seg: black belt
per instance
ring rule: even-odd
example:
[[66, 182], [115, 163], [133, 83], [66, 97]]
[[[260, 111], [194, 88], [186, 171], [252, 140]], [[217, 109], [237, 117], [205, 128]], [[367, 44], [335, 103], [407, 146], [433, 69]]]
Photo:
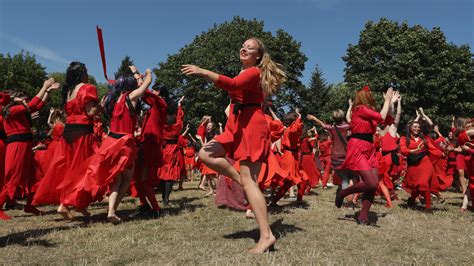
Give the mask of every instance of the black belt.
[[6, 134], [4, 130], [0, 130], [0, 139], [4, 139], [4, 141], [7, 137]]
[[178, 143], [178, 139], [174, 139], [170, 140], [165, 140], [165, 144], [177, 144]]
[[17, 134], [11, 135], [6, 138], [5, 143], [7, 144], [15, 142], [28, 142], [33, 140], [33, 135], [30, 133], [26, 133], [24, 134]]
[[395, 150], [387, 151], [382, 151], [382, 155], [384, 156], [388, 154], [391, 154], [392, 161], [395, 165], [399, 166], [400, 164], [398, 153], [398, 149], [393, 149]]
[[108, 136], [113, 138], [115, 139], [119, 139], [127, 134], [123, 134], [112, 132], [110, 131], [108, 134]]
[[65, 125], [63, 133], [63, 137], [67, 143], [71, 144], [75, 140], [80, 137], [85, 135], [92, 134], [93, 132], [93, 125], [81, 124], [65, 124]]
[[350, 136], [350, 138], [354, 138], [363, 140], [368, 142], [373, 143], [373, 134], [356, 133]]
[[310, 152], [301, 152], [302, 155], [311, 155], [314, 153]]
[[261, 103], [245, 103], [236, 102], [232, 101], [233, 105], [234, 103], [233, 110], [233, 114], [238, 114], [238, 112], [247, 107], [261, 107]]
[[294, 152], [298, 152], [298, 149], [297, 148], [293, 149], [286, 146], [283, 146], [284, 149], [287, 150]]

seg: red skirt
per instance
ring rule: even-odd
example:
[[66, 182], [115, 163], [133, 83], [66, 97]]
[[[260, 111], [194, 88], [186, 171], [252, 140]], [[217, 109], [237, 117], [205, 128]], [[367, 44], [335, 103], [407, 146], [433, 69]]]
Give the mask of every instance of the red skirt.
[[159, 179], [164, 180], [170, 180], [175, 181], [179, 180], [182, 174], [184, 167], [184, 156], [177, 144], [166, 144], [163, 149], [163, 165], [158, 169], [157, 174]]
[[346, 158], [341, 168], [342, 169], [348, 169], [353, 171], [357, 171], [370, 170], [379, 167], [378, 160], [377, 161], [374, 145], [373, 143], [355, 138], [351, 138], [348, 143], [347, 150]]
[[297, 162], [297, 157], [296, 153], [286, 150], [283, 154], [280, 161], [281, 168], [286, 171], [288, 171], [288, 175], [285, 180], [289, 180], [295, 185], [297, 185], [303, 182], [308, 180], [306, 174], [305, 174], [300, 170], [298, 160]]
[[[114, 182], [117, 175], [125, 170], [132, 168], [137, 157], [138, 150], [134, 138], [130, 135], [125, 135], [118, 139], [107, 137], [103, 142], [97, 153], [90, 157], [70, 172], [76, 182], [67, 184], [69, 193], [62, 203], [68, 206], [74, 206], [81, 209], [87, 208], [90, 203], [96, 201], [101, 201], [103, 196], [107, 193], [110, 185]], [[62, 188], [63, 184], [58, 187]]]
[[418, 165], [412, 166], [408, 166], [406, 174], [402, 184], [403, 189], [410, 193], [413, 191], [426, 191], [430, 189], [430, 183], [432, 178], [434, 174], [434, 170], [431, 161], [428, 156], [425, 156]]
[[275, 186], [279, 184], [288, 177], [289, 173], [281, 167], [279, 160], [273, 152], [269, 152], [268, 156], [265, 162], [262, 163], [262, 166], [259, 174], [258, 181], [259, 188], [263, 191], [263, 190], [272, 186]]
[[[231, 111], [224, 132], [214, 138], [218, 142], [223, 146], [228, 157], [238, 161], [248, 160], [252, 162], [260, 161], [264, 161], [267, 156], [271, 146], [270, 139], [270, 131], [264, 114], [261, 107], [247, 107], [243, 109], [236, 115]], [[232, 103], [229, 110], [233, 110], [233, 105]]]
[[185, 156], [185, 165], [187, 169], [190, 169], [194, 168], [196, 161], [195, 163], [195, 158], [194, 156], [192, 157]]
[[33, 145], [31, 141], [25, 142], [15, 142], [7, 144], [5, 155], [5, 183], [2, 190], [2, 195], [7, 196], [12, 200], [16, 195], [23, 196], [35, 192], [36, 188], [35, 186], [38, 181], [35, 174], [35, 170], [36, 166], [32, 149]]
[[309, 183], [311, 188], [313, 188], [317, 186], [321, 175], [317, 168], [314, 158], [314, 154], [302, 154], [301, 161], [301, 166], [302, 170], [306, 173], [309, 179]]
[[446, 158], [441, 158], [433, 156], [429, 159], [431, 159], [433, 165], [434, 173], [432, 180], [431, 178], [430, 186], [430, 190], [433, 192], [437, 192], [444, 191], [449, 188], [452, 184], [454, 179], [452, 175], [448, 175], [447, 172], [447, 163], [448, 163]]
[[202, 172], [201, 170], [202, 175], [216, 175], [219, 173], [211, 169], [204, 164], [203, 163]]

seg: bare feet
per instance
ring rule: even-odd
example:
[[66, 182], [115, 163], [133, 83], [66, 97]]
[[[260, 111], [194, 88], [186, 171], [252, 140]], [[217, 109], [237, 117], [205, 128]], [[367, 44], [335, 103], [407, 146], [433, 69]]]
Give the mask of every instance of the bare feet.
[[113, 216], [108, 216], [107, 218], [109, 222], [115, 225], [116, 225], [122, 222], [122, 220], [116, 215], [111, 215]]
[[201, 186], [198, 186], [198, 188], [204, 191], [207, 191], [205, 187]]
[[271, 249], [273, 249], [273, 247], [276, 241], [276, 239], [272, 233], [269, 238], [265, 239], [260, 238], [259, 242], [251, 249], [250, 248], [249, 253], [257, 254], [261, 254]]
[[209, 192], [205, 194], [205, 196], [209, 196], [214, 195], [214, 191], [210, 190], [212, 191], [209, 191]]
[[247, 210], [245, 216], [246, 219], [254, 219], [256, 218], [252, 210]]

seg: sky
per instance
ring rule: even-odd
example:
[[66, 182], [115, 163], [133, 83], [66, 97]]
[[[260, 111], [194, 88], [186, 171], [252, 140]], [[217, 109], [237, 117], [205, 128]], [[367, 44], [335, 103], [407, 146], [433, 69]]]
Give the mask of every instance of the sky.
[[111, 78], [126, 55], [130, 56], [139, 69], [152, 68], [165, 61], [169, 55], [177, 53], [184, 45], [191, 43], [196, 36], [218, 24], [231, 20], [235, 16], [263, 21], [266, 30], [274, 33], [278, 29], [283, 29], [302, 45], [301, 50], [308, 57], [301, 81], [308, 85], [312, 73], [317, 65], [321, 69], [328, 83], [336, 83], [344, 81], [344, 63], [342, 59], [346, 52], [349, 44], [357, 44], [360, 32], [368, 20], [377, 21], [383, 17], [399, 22], [407, 21], [410, 26], [418, 24], [430, 29], [438, 26], [445, 34], [448, 41], [458, 45], [468, 44], [473, 50], [474, 42], [474, 0], [271, 0], [138, 0], [132, 1], [114, 0], [0, 0], [0, 53], [14, 55], [23, 50], [35, 55], [38, 62], [45, 66], [47, 72], [65, 72], [69, 63], [76, 60], [86, 63], [90, 74], [97, 78], [97, 82], [105, 82], [103, 75], [95, 27], [99, 25], [103, 30], [108, 71]]

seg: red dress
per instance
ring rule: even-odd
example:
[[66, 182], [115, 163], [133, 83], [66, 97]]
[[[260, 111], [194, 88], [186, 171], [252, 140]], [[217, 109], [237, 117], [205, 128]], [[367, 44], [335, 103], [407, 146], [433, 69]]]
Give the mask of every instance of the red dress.
[[[204, 144], [205, 144], [211, 140], [209, 139], [207, 139], [206, 128], [208, 123], [207, 119], [206, 122], [201, 123], [198, 127], [197, 132], [197, 136], [198, 134], [201, 138]], [[217, 172], [208, 167], [204, 164], [202, 167], [201, 171], [202, 175], [214, 175], [218, 174]]]
[[70, 190], [71, 194], [63, 203], [69, 206], [74, 206], [80, 209], [87, 208], [90, 203], [94, 201], [101, 201], [103, 196], [107, 193], [110, 185], [114, 182], [117, 175], [132, 167], [137, 157], [138, 149], [133, 134], [135, 130], [137, 115], [135, 111], [128, 108], [126, 104], [126, 98], [129, 94], [129, 92], [121, 95], [119, 101], [115, 104], [110, 124], [110, 131], [109, 135], [103, 142], [97, 153], [90, 157], [76, 168], [72, 174], [75, 175], [82, 175], [81, 182], [77, 182]]
[[[5, 182], [5, 161], [6, 143], [5, 145], [6, 136], [3, 125], [3, 117], [0, 111], [0, 192], [3, 187]], [[0, 106], [0, 108], [4, 109], [3, 108], [3, 106]]]
[[433, 165], [434, 171], [435, 174], [431, 180], [430, 187], [430, 191], [435, 192], [445, 191], [447, 189], [452, 185], [453, 181], [453, 176], [447, 174], [448, 166], [448, 162], [447, 157], [444, 153], [442, 148], [439, 145], [439, 143], [443, 142], [445, 138], [438, 138], [437, 140], [433, 140], [427, 136], [427, 140], [431, 142], [433, 146], [437, 148], [439, 152], [433, 153], [433, 152], [428, 155]]
[[[8, 111], [8, 116], [3, 118], [3, 126], [7, 137], [6, 142], [7, 143], [5, 155], [5, 182], [2, 191], [2, 196], [7, 196], [12, 200], [17, 193], [21, 196], [35, 192], [35, 185], [37, 182], [35, 171], [36, 166], [32, 149], [33, 147], [33, 138], [31, 132], [30, 112], [34, 112], [39, 110], [43, 107], [44, 103], [40, 98], [34, 97], [28, 104], [29, 111], [21, 104], [10, 107]], [[17, 139], [14, 138], [21, 138], [21, 140]]]
[[[428, 154], [432, 152], [436, 153], [436, 148], [432, 146], [429, 140], [426, 140], [426, 144], [423, 147], [421, 151], [417, 152], [417, 154], [422, 153], [426, 154], [417, 165], [408, 165], [406, 174], [402, 184], [403, 188], [408, 192], [417, 191], [421, 192], [430, 190], [430, 183], [432, 178], [434, 174], [434, 169]], [[416, 149], [419, 145], [423, 143], [423, 141], [420, 137], [416, 142], [412, 136], [410, 139], [409, 145], [407, 145], [407, 141], [404, 135], [400, 140], [400, 148], [403, 155], [407, 156], [410, 154], [409, 150]]]
[[[377, 160], [373, 142], [367, 141], [359, 138], [351, 137], [348, 143], [346, 159], [341, 168], [356, 171], [370, 170], [379, 167], [378, 160]], [[354, 108], [352, 112], [351, 131], [352, 137], [356, 134], [361, 134], [374, 135], [378, 123], [383, 122], [381, 115], [377, 112], [364, 105], [359, 105]]]
[[33, 205], [50, 204], [57, 204], [65, 202], [71, 202], [70, 197], [74, 197], [71, 191], [75, 184], [82, 182], [83, 175], [72, 173], [76, 168], [87, 159], [94, 154], [98, 147], [97, 140], [93, 132], [93, 119], [87, 115], [85, 108], [89, 102], [98, 102], [97, 92], [96, 87], [90, 84], [84, 84], [79, 88], [75, 98], [67, 102], [65, 106], [66, 116], [66, 123], [61, 141], [61, 148], [58, 148], [56, 153], [52, 159], [46, 172], [40, 183], [34, 198]]
[[301, 118], [297, 118], [289, 127], [287, 127], [284, 133], [282, 138], [282, 142], [283, 154], [280, 161], [281, 167], [285, 170], [289, 172], [289, 175], [286, 177], [294, 184], [292, 185], [297, 185], [307, 180], [307, 176], [301, 171], [299, 166], [298, 149], [298, 145], [299, 139], [302, 133], [303, 124]]
[[180, 135], [180, 133], [183, 127], [184, 119], [184, 113], [181, 106], [178, 106], [175, 124], [169, 125], [164, 125], [163, 136], [165, 141], [165, 145], [163, 147], [163, 162], [162, 166], [158, 169], [157, 174], [159, 179], [164, 180], [170, 180], [175, 181], [180, 179], [184, 166], [184, 157], [183, 153], [182, 148], [186, 146], [187, 142], [185, 138]]
[[313, 150], [314, 140], [310, 142], [308, 137], [307, 137], [302, 140], [300, 146], [301, 156], [301, 160], [300, 166], [301, 164], [301, 169], [305, 172], [309, 179], [309, 183], [311, 188], [313, 188], [317, 186], [319, 182], [320, 177], [320, 173], [317, 169], [317, 167], [314, 158]]
[[[60, 153], [61, 145], [61, 139], [63, 134], [64, 128], [64, 124], [60, 123], [55, 123], [55, 124], [52, 129], [51, 134], [51, 141], [48, 145], [46, 150], [42, 153], [41, 152], [41, 157], [37, 159], [39, 159], [39, 166], [40, 166], [43, 173], [46, 173], [52, 160], [53, 160], [56, 155]], [[34, 154], [37, 155], [38, 153]]]
[[[223, 146], [229, 158], [239, 161], [247, 160], [253, 162], [265, 160], [268, 154], [270, 146], [270, 133], [261, 104], [264, 98], [263, 92], [260, 83], [260, 70], [257, 66], [243, 70], [236, 78], [231, 78], [221, 75], [216, 83], [216, 86], [228, 92], [232, 102], [230, 106], [230, 113], [223, 133], [215, 137], [215, 140]], [[240, 104], [244, 105], [239, 108]]]
[[[468, 179], [468, 188], [470, 191], [471, 196], [474, 195], [474, 149], [470, 148], [465, 157], [466, 161], [465, 162], [467, 175]], [[467, 142], [471, 142], [469, 143], [474, 144], [474, 139], [472, 139], [467, 135], [466, 131], [464, 131], [459, 134], [458, 139], [458, 144], [461, 146], [465, 144]]]
[[196, 153], [193, 145], [187, 145], [185, 148], [185, 164], [187, 169], [193, 169], [195, 165], [195, 157]]
[[320, 159], [324, 167], [324, 174], [322, 180], [322, 187], [326, 187], [328, 181], [331, 173], [331, 160], [332, 140], [330, 139], [326, 139], [328, 140], [322, 141], [319, 143], [320, 155], [319, 159]]

